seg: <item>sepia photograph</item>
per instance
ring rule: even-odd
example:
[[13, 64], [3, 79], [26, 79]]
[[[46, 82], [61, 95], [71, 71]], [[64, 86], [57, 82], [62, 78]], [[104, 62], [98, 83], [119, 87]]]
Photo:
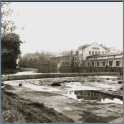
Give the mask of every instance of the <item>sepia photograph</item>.
[[7, 2], [3, 1], [1, 4], [1, 123], [123, 123], [123, 2], [91, 2], [57, 1], [45, 2], [41, 1], [37, 2]]

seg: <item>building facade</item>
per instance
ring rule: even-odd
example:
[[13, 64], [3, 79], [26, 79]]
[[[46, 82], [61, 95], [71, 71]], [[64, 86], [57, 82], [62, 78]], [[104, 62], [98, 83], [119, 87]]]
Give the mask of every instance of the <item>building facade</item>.
[[123, 66], [123, 52], [109, 52], [115, 50], [116, 51], [115, 47], [114, 49], [113, 47], [108, 53], [108, 50], [103, 46], [98, 44], [98, 43], [94, 43], [90, 45], [84, 45], [78, 48], [78, 52], [77, 53], [79, 54], [72, 55], [60, 56], [54, 57], [50, 57], [50, 65], [62, 66], [75, 67], [99, 67], [97, 68], [102, 67], [113, 67], [122, 68]]
[[63, 66], [73, 66], [74, 62], [73, 64], [74, 60], [74, 57], [70, 55], [68, 56], [62, 56], [54, 57], [50, 57], [50, 65]]
[[100, 54], [104, 54], [107, 53], [107, 52], [104, 47], [103, 47], [97, 43], [94, 43], [90, 45], [85, 45], [78, 47], [78, 52], [79, 62], [79, 66], [82, 66], [83, 62], [82, 64], [82, 61], [85, 61], [87, 56]]
[[96, 55], [88, 56], [87, 55], [86, 60], [83, 61], [83, 67], [123, 67], [123, 53], [122, 52], [120, 53], [112, 53], [106, 54]]

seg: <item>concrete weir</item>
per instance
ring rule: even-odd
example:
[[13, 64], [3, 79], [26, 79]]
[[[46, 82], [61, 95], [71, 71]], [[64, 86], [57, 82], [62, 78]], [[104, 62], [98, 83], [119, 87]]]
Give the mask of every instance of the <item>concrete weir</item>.
[[35, 74], [31, 73], [33, 74], [18, 75], [13, 75], [15, 74], [11, 75], [7, 75], [3, 76], [2, 74], [1, 78], [3, 81], [12, 80], [16, 80], [31, 79], [45, 78], [49, 78], [62, 77], [69, 77], [84, 76], [116, 76], [120, 74], [116, 72], [98, 72], [96, 73], [42, 73], [42, 74], [40, 73], [38, 74], [39, 73]]

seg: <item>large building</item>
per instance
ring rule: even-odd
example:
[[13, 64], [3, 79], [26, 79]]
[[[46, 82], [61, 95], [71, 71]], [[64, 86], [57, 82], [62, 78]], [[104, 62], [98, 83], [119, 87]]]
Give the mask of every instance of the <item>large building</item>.
[[85, 45], [78, 47], [78, 52], [79, 62], [79, 66], [82, 66], [82, 61], [86, 60], [86, 57], [92, 55], [100, 54], [104, 54], [107, 53], [106, 49], [102, 46], [97, 43], [92, 43], [94, 44], [86, 45]]
[[67, 55], [69, 56], [60, 56], [54, 57], [50, 57], [50, 65], [64, 66], [73, 66], [73, 60], [74, 62], [73, 57], [72, 55]]
[[83, 67], [123, 67], [123, 53], [121, 52], [116, 52], [118, 53], [113, 53], [103, 54], [88, 56], [87, 55], [86, 60], [83, 61]]
[[110, 67], [123, 67], [123, 52], [117, 52], [117, 51], [114, 47], [108, 48], [102, 45], [100, 45], [97, 43], [92, 43], [94, 44], [86, 45], [85, 45], [78, 47], [78, 49], [75, 55], [71, 53], [70, 55], [63, 56], [51, 57], [50, 60], [50, 64], [53, 65], [76, 67], [107, 67], [105, 66]]

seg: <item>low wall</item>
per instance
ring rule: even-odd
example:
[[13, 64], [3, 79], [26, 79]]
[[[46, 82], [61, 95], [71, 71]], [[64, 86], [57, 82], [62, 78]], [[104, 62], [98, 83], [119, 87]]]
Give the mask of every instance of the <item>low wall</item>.
[[123, 68], [121, 67], [106, 67], [108, 68], [104, 67], [68, 67], [62, 66], [59, 68], [59, 72], [63, 73], [63, 72], [67, 73], [65, 72], [76, 72], [74, 73], [79, 72], [85, 72], [83, 73], [88, 72], [118, 72], [122, 74], [123, 76]]
[[31, 71], [38, 72], [38, 69], [32, 68], [26, 68], [20, 67], [20, 69], [19, 67], [20, 71]]
[[49, 73], [39, 74], [35, 74], [21, 75], [11, 75], [1, 76], [1, 78], [3, 81], [10, 80], [17, 80], [32, 79], [44, 78], [48, 78], [63, 77], [68, 77], [83, 76], [111, 76], [109, 75], [114, 76], [115, 75], [116, 76], [120, 74], [116, 72], [105, 72], [107, 73], [101, 72], [102, 73], [98, 72], [100, 73]]
[[75, 67], [65, 66], [61, 66], [58, 68], [55, 64], [54, 66], [52, 65], [53, 66], [47, 65], [43, 66], [42, 64], [41, 66], [37, 66], [34, 68], [38, 69], [38, 72], [41, 73], [59, 73], [57, 72], [64, 73], [77, 73], [81, 72], [79, 73], [94, 72], [118, 72], [122, 73], [121, 75], [123, 75], [123, 71], [123, 68], [121, 67], [106, 67], [108, 68], [104, 67]]

